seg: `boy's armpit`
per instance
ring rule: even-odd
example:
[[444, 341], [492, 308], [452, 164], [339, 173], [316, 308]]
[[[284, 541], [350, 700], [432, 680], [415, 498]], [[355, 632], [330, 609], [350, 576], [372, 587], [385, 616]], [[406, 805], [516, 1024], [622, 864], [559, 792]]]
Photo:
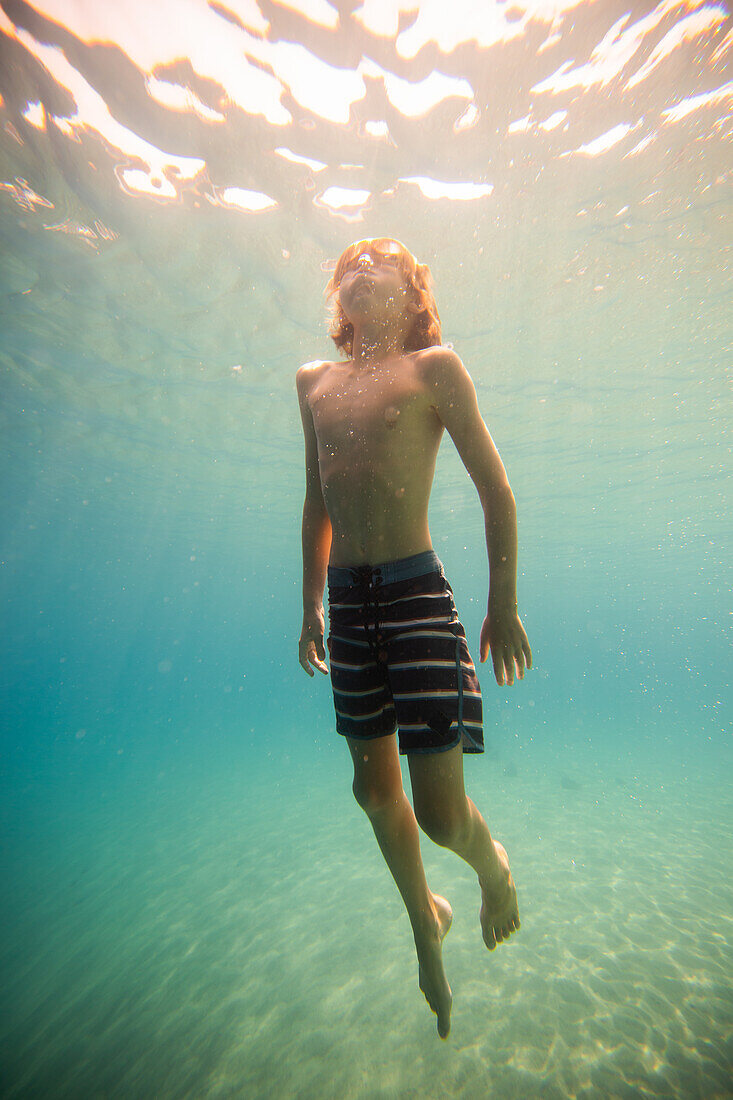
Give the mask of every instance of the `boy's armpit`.
[[311, 410], [308, 398], [313, 379], [319, 369], [324, 364], [319, 361], [301, 366], [296, 373], [296, 382], [304, 436], [305, 450], [306, 484], [306, 491], [309, 496], [316, 495], [320, 499], [322, 495], [318, 457], [318, 444]]
[[506, 472], [498, 452], [480, 412], [474, 383], [460, 358], [452, 349], [440, 347], [431, 350], [434, 354], [426, 357], [425, 379], [432, 399], [432, 406], [451, 437], [469, 474], [476, 485], [480, 495], [508, 485]]
[[463, 449], [467, 448], [474, 437], [486, 429], [479, 410], [474, 384], [459, 356], [450, 349], [441, 347], [429, 350], [434, 353], [426, 357], [425, 377], [432, 406], [463, 457]]

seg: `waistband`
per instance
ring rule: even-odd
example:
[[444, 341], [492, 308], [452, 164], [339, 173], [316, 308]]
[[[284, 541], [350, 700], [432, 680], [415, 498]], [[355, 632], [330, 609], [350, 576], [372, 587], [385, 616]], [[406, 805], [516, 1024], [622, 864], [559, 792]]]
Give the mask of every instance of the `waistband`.
[[362, 582], [369, 583], [378, 579], [383, 584], [387, 584], [410, 579], [432, 572], [442, 572], [442, 564], [433, 549], [408, 557], [375, 565], [360, 565], [352, 567], [336, 566], [328, 565], [328, 585], [333, 586], [350, 586]]

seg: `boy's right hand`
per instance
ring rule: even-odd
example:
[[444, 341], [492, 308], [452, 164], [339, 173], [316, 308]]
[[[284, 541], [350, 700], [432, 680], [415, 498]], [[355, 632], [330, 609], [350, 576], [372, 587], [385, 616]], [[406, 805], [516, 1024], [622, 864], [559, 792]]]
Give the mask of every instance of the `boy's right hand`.
[[328, 668], [325, 662], [324, 633], [324, 617], [322, 609], [304, 615], [302, 631], [299, 642], [299, 660], [302, 667], [312, 678], [314, 674], [313, 668], [318, 668], [324, 675], [328, 675]]

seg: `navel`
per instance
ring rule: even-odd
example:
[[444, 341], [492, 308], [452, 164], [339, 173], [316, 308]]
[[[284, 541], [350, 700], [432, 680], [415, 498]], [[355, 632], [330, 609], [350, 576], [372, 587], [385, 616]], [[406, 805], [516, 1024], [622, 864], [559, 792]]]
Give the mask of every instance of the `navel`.
[[400, 411], [396, 406], [387, 406], [384, 412], [384, 417], [387, 428], [394, 428], [400, 415]]

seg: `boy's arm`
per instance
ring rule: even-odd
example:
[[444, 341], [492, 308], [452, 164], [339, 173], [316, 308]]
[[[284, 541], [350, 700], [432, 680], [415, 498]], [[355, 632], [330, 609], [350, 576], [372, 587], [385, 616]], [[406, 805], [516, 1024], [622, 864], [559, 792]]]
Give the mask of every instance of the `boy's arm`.
[[312, 677], [314, 667], [326, 675], [328, 671], [325, 663], [323, 598], [331, 540], [331, 525], [324, 503], [320, 479], [317, 442], [312, 415], [307, 399], [307, 381], [311, 367], [302, 367], [297, 372], [296, 379], [305, 443], [306, 490], [302, 521], [303, 591], [303, 624], [299, 644], [299, 662], [306, 672]]
[[517, 612], [516, 591], [517, 552], [516, 506], [503, 463], [479, 411], [474, 385], [460, 358], [452, 350], [440, 347], [428, 359], [427, 378], [432, 396], [432, 406], [454, 442], [461, 458], [478, 491], [485, 517], [486, 540], [490, 571], [488, 608], [481, 632], [480, 659], [485, 662], [490, 647], [495, 676], [498, 683], [513, 684], [515, 667], [519, 678], [523, 678], [525, 666], [531, 668], [531, 649]]

